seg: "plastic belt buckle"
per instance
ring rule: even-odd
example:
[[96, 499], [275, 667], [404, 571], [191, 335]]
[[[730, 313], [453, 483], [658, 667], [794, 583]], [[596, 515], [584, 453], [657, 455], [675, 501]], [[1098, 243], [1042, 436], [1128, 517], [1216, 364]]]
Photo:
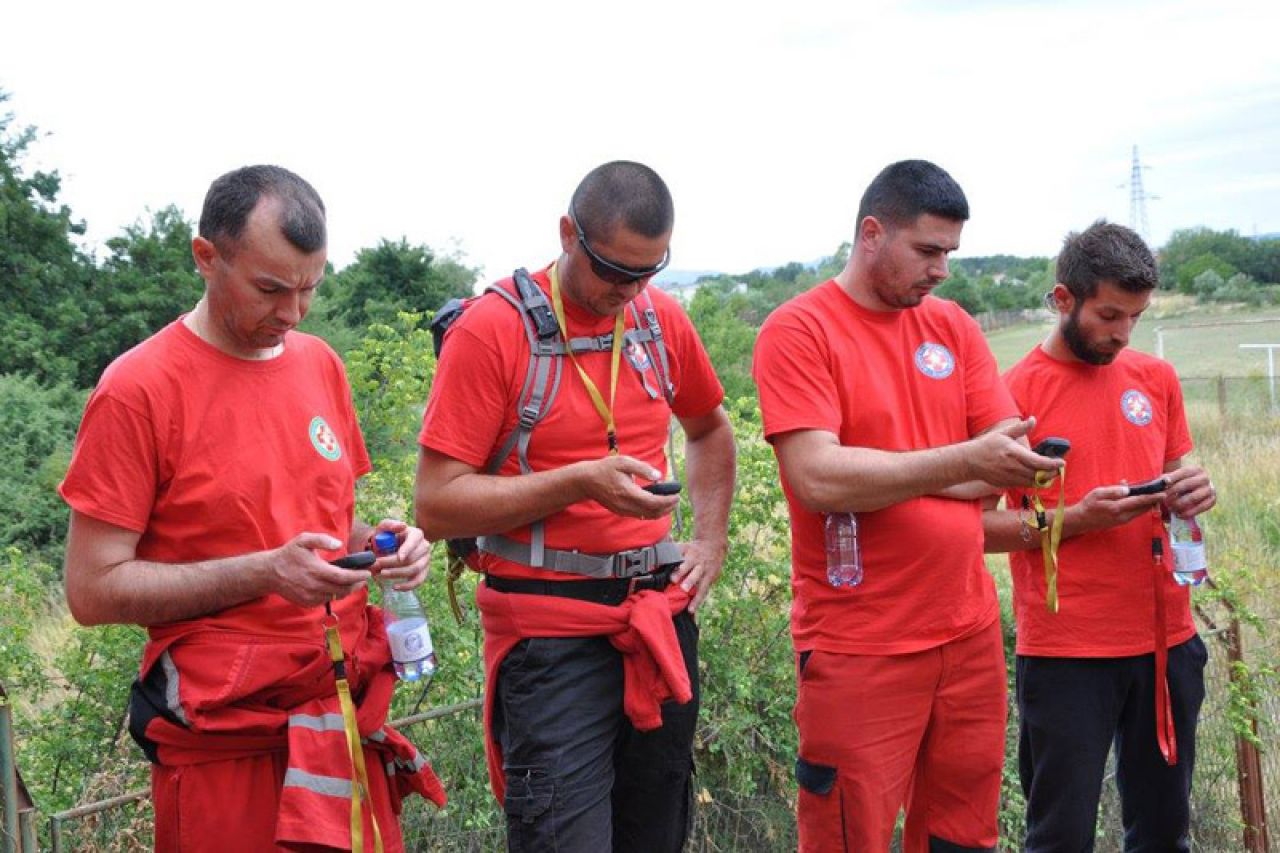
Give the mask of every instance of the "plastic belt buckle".
[[649, 570], [652, 557], [649, 549], [642, 548], [615, 554], [613, 558], [613, 573], [615, 577], [626, 578], [634, 578], [647, 574]]

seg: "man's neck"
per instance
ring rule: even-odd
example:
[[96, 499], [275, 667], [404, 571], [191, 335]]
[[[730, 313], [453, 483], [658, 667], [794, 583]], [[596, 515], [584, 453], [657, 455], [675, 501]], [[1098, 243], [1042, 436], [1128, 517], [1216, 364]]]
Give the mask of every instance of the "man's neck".
[[1067, 344], [1059, 326], [1054, 327], [1041, 345], [1042, 351], [1053, 360], [1070, 364], [1085, 364], [1085, 362], [1076, 355]]
[[199, 338], [220, 351], [236, 358], [251, 361], [263, 361], [272, 359], [282, 354], [285, 347], [283, 342], [272, 348], [264, 349], [242, 350], [232, 345], [220, 335], [211, 319], [207, 299], [202, 297], [193, 310], [183, 317], [182, 323]]

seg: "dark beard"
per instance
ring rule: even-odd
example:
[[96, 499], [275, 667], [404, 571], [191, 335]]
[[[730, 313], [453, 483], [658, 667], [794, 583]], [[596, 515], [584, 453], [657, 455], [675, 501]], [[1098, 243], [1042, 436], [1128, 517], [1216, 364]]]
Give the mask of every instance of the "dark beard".
[[1103, 353], [1091, 348], [1080, 331], [1078, 321], [1081, 306], [1077, 304], [1073, 309], [1066, 322], [1061, 329], [1063, 340], [1074, 355], [1083, 362], [1093, 365], [1108, 365], [1117, 357], [1113, 354]]

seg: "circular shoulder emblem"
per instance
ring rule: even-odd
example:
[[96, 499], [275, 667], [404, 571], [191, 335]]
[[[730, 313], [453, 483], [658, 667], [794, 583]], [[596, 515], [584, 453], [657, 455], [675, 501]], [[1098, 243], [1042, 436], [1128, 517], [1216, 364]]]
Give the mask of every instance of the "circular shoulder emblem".
[[1124, 392], [1121, 398], [1121, 409], [1124, 416], [1128, 421], [1138, 426], [1146, 426], [1153, 420], [1153, 407], [1148, 397], [1138, 389], [1129, 389]]
[[310, 441], [317, 452], [324, 458], [330, 461], [336, 461], [341, 458], [342, 451], [337, 438], [333, 431], [322, 417], [316, 415], [311, 422], [309, 428]]
[[930, 378], [939, 380], [947, 378], [953, 373], [955, 366], [955, 359], [952, 353], [943, 345], [931, 342], [925, 342], [915, 351], [914, 363], [921, 372]]

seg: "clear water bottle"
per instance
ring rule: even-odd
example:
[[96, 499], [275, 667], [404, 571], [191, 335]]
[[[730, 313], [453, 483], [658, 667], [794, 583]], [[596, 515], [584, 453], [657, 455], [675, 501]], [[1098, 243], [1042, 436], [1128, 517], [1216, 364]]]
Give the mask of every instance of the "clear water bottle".
[[1172, 571], [1175, 582], [1183, 586], [1198, 586], [1208, 578], [1208, 567], [1202, 531], [1195, 517], [1182, 518], [1174, 514], [1169, 520], [1169, 534], [1173, 560]]
[[833, 588], [846, 588], [858, 586], [863, 581], [863, 569], [858, 538], [858, 527], [856, 515], [850, 512], [828, 513], [824, 517], [824, 530], [828, 580]]
[[[414, 682], [435, 672], [437, 664], [426, 614], [414, 592], [394, 590], [395, 579], [380, 580], [382, 595], [382, 610], [396, 675], [403, 681]], [[374, 538], [374, 550], [380, 556], [396, 553], [398, 543], [395, 534], [388, 531], [379, 531]]]

